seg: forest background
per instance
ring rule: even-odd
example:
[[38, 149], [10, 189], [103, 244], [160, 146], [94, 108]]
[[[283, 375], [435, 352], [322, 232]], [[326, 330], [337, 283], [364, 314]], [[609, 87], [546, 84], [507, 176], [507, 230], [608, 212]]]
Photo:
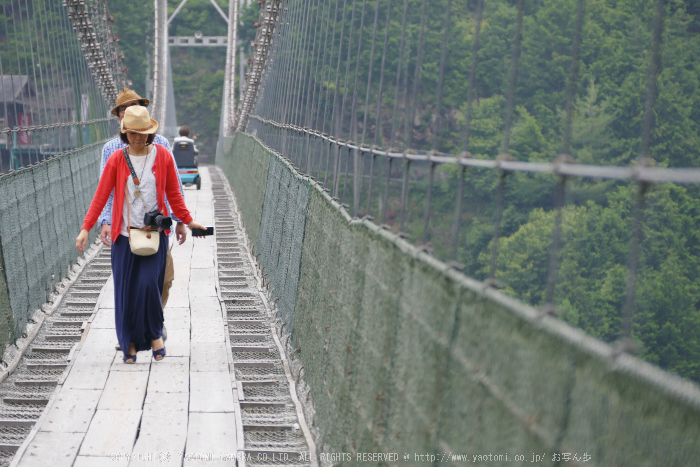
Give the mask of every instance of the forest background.
[[[512, 41], [517, 13], [514, 0], [485, 1], [469, 145], [464, 149], [465, 116], [477, 1], [453, 0], [439, 127], [433, 124], [446, 0], [431, 0], [426, 15], [425, 52], [419, 75], [414, 73], [422, 0], [408, 0], [407, 55], [399, 91], [394, 93], [402, 25], [403, 1], [393, 0], [386, 57], [386, 74], [379, 122], [368, 119], [367, 138], [385, 146], [429, 148], [435, 136], [438, 150], [455, 154], [467, 149], [474, 157], [494, 158], [500, 155]], [[574, 111], [571, 155], [579, 162], [602, 165], [629, 165], [639, 157], [656, 0], [586, 0]], [[645, 208], [642, 247], [632, 336], [646, 360], [700, 383], [700, 188], [667, 184], [651, 187]], [[572, 180], [568, 183], [555, 301], [562, 319], [605, 341], [614, 342], [620, 337], [635, 186], [629, 183]], [[520, 161], [552, 161], [562, 148], [563, 112], [571, 56], [576, 0], [526, 1], [510, 153]], [[650, 155], [659, 166], [700, 167], [700, 4], [692, 0], [666, 0]], [[496, 277], [504, 284], [503, 291], [536, 306], [543, 305], [554, 220], [553, 200], [557, 181], [551, 177], [514, 174], [506, 189]], [[190, 125], [208, 154], [213, 154], [218, 134], [225, 48], [172, 48], [171, 53], [178, 123]], [[469, 275], [478, 279], [487, 278], [498, 173], [475, 170], [470, 172], [457, 259]], [[132, 2], [109, 1], [135, 90], [143, 95], [152, 31], [152, 10]], [[438, 168], [429, 243], [437, 257], [445, 258], [458, 175], [455, 167]], [[225, 35], [227, 27], [207, 0], [190, 0], [170, 26], [170, 35], [191, 35], [199, 29], [206, 35]], [[409, 195], [409, 211], [416, 213], [407, 223], [409, 238], [422, 237], [421, 207], [425, 198], [425, 179], [415, 175]], [[359, 17], [352, 26], [354, 39], [362, 32], [358, 95], [365, 96], [373, 21], [366, 20], [361, 30]], [[247, 44], [254, 36], [253, 21], [259, 16], [256, 4], [242, 12], [239, 37]], [[392, 121], [395, 94], [400, 115], [407, 116], [415, 76], [419, 76], [413, 120]], [[372, 57], [376, 78], [369, 84], [376, 93], [381, 53]], [[396, 226], [397, 204], [385, 199], [390, 206], [388, 224]], [[320, 82], [320, 90], [334, 92], [335, 83], [330, 79]], [[366, 1], [366, 18], [374, 18], [375, 1]], [[342, 137], [349, 136], [350, 127], [336, 128]], [[359, 108], [356, 120], [361, 125], [366, 109]], [[380, 11], [386, 11], [387, 0], [379, 0]], [[351, 65], [349, 83], [353, 82], [355, 67]], [[178, 2], [170, 0], [171, 14]], [[352, 1], [346, 2], [348, 18]]]

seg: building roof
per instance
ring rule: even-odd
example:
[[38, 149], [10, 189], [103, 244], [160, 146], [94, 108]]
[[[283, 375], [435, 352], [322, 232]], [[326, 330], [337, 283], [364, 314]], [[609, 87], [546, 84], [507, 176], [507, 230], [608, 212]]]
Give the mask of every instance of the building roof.
[[22, 97], [27, 97], [22, 95], [23, 89], [29, 85], [28, 75], [2, 75], [0, 83], [0, 103], [9, 103], [18, 101]]

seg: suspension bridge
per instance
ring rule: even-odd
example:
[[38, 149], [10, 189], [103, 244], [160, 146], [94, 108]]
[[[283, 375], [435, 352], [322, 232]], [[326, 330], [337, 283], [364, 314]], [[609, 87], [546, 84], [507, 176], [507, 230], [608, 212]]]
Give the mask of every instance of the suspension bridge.
[[[154, 0], [151, 113], [168, 137], [178, 128], [169, 47], [226, 47], [219, 139], [213, 165], [200, 166], [202, 189], [185, 188], [185, 201], [198, 222], [216, 227], [213, 239], [174, 246], [175, 281], [165, 311], [168, 357], [161, 363], [140, 352], [137, 365], [123, 365], [115, 340], [110, 254], [93, 229], [90, 250], [79, 256], [73, 242], [98, 182], [102, 145], [117, 133], [117, 121], [108, 115], [121, 88], [130, 85], [106, 0], [8, 0], [3, 3], [1, 58], [3, 139], [0, 143], [0, 336], [4, 351], [0, 381], [0, 465], [24, 466], [177, 465], [402, 465], [445, 464], [648, 466], [695, 466], [700, 455], [700, 390], [690, 369], [686, 379], [641, 358], [651, 298], [640, 291], [652, 266], [646, 246], [660, 235], [651, 222], [674, 208], [660, 202], [669, 186], [695, 201], [700, 169], [671, 163], [654, 163], [670, 106], [670, 73], [674, 40], [691, 22], [664, 0], [648, 1], [634, 13], [634, 40], [623, 52], [636, 60], [637, 74], [624, 62], [638, 90], [626, 116], [637, 135], [624, 161], [586, 160], [583, 139], [593, 148], [607, 127], [622, 127], [612, 120], [585, 120], [605, 105], [595, 103], [597, 30], [619, 38], [619, 25], [605, 23], [585, 0], [491, 2], [482, 0], [261, 0], [251, 47], [238, 40], [240, 10], [251, 2], [208, 3], [228, 25], [228, 36], [168, 36], [168, 25], [188, 3]], [[614, 189], [623, 215], [591, 217], [594, 231], [613, 231], [625, 241], [624, 251], [590, 252], [591, 263], [616, 254], [598, 288], [617, 287], [610, 338], [599, 339], [573, 325], [571, 298], [588, 293], [570, 277], [576, 218]], [[524, 197], [533, 199], [542, 231], [519, 238]], [[531, 122], [538, 111], [557, 128], [541, 128]], [[523, 295], [520, 283], [536, 282], [537, 297]], [[630, 83], [606, 87], [611, 100]], [[576, 313], [596, 315], [600, 300]], [[693, 341], [694, 323], [688, 317], [684, 334]], [[558, 149], [541, 149], [545, 139], [557, 140]], [[551, 106], [530, 107], [533, 94]], [[689, 285], [674, 303], [681, 304], [693, 290]], [[671, 225], [679, 235], [694, 223]], [[539, 250], [523, 242], [535, 237]], [[672, 258], [671, 249], [654, 254]]]

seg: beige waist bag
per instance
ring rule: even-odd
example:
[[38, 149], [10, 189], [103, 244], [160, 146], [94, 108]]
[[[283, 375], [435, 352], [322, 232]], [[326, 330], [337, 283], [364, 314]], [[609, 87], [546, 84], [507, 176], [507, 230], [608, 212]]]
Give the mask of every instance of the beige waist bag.
[[131, 251], [133, 254], [141, 256], [148, 256], [153, 255], [158, 251], [160, 235], [158, 231], [138, 229], [136, 228], [129, 228], [129, 240]]
[[[153, 255], [159, 250], [160, 236], [159, 230], [143, 229], [128, 227], [130, 248], [132, 253], [139, 256], [148, 256]], [[125, 185], [125, 192], [129, 226], [130, 224], [130, 205], [128, 197], [128, 190]]]

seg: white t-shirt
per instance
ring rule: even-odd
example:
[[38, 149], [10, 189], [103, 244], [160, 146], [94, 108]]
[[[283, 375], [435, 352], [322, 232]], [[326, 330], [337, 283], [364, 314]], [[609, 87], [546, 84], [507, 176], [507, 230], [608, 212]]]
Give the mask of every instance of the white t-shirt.
[[[122, 217], [121, 235], [128, 236], [128, 226], [139, 228], [145, 227], [144, 220], [144, 214], [158, 208], [157, 201], [156, 181], [153, 172], [153, 167], [156, 156], [156, 147], [152, 144], [152, 150], [145, 156], [129, 156], [134, 170], [140, 182], [139, 189], [139, 197], [135, 197], [136, 187], [130, 173], [128, 177], [127, 184], [128, 196], [125, 197]], [[129, 204], [130, 213], [127, 210], [127, 201]], [[130, 214], [130, 224], [126, 214]]]

